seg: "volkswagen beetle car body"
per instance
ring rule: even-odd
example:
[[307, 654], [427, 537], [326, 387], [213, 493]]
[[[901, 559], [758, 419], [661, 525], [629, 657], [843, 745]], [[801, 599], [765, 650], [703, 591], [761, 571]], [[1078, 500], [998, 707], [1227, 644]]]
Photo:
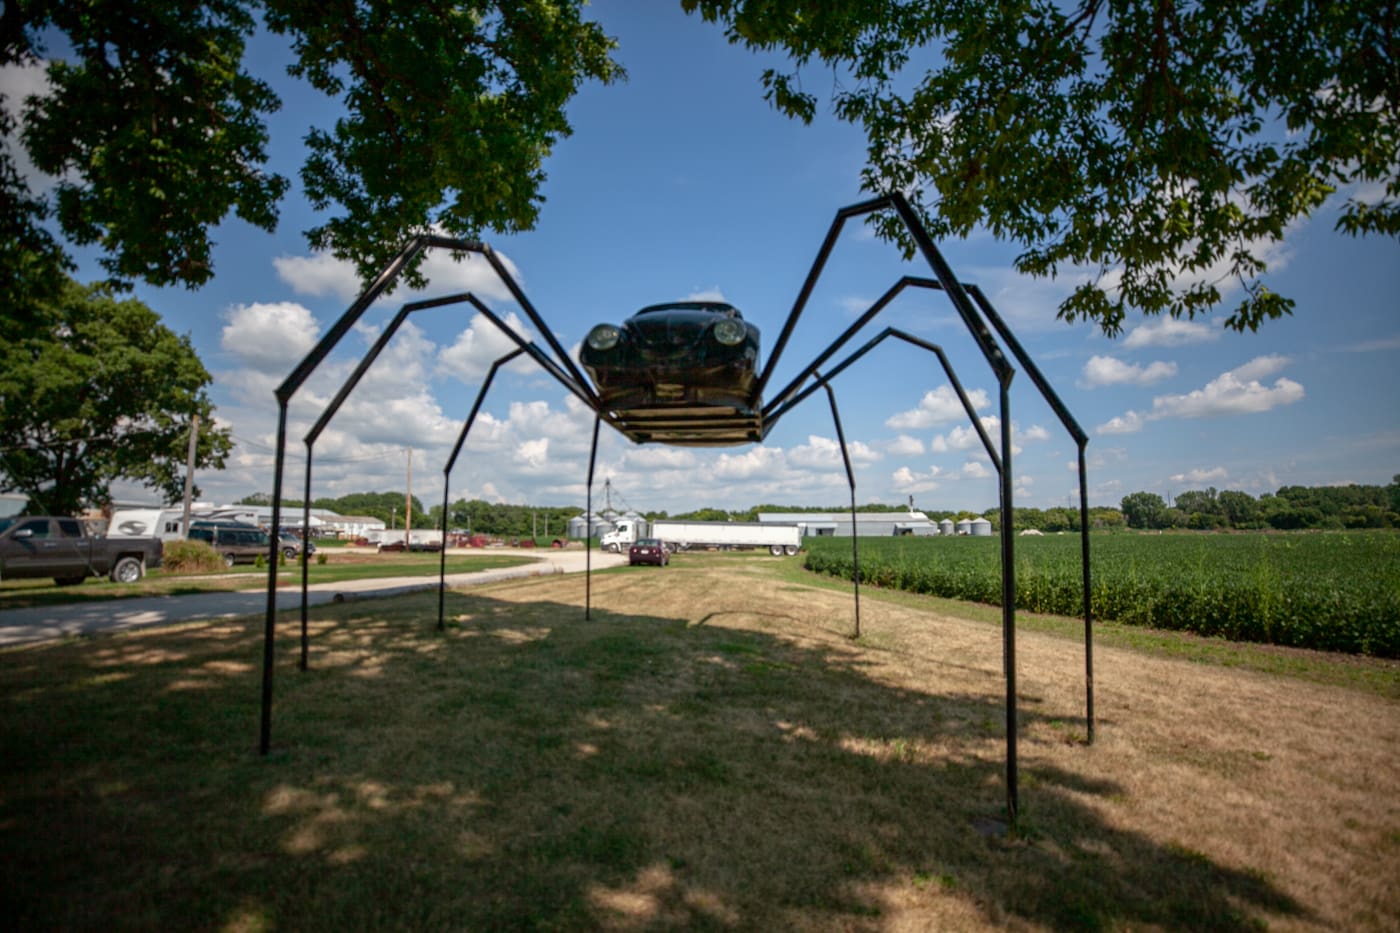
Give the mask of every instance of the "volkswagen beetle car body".
[[734, 306], [718, 301], [689, 301], [646, 306], [620, 325], [599, 324], [589, 332], [580, 352], [580, 361], [597, 388], [601, 407], [615, 415], [620, 429], [634, 440], [701, 445], [739, 444], [761, 439], [755, 392], [759, 353], [759, 332]]

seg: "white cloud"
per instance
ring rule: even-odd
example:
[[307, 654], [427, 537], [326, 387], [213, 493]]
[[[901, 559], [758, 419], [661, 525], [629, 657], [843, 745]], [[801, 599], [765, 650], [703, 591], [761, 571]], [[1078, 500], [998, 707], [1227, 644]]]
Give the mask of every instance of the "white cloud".
[[[474, 314], [465, 329], [459, 333], [454, 343], [438, 352], [436, 371], [440, 374], [452, 376], [468, 384], [474, 384], [481, 381], [495, 361], [517, 348], [514, 341], [483, 315]], [[501, 320], [517, 334], [527, 340], [531, 339], [531, 334], [519, 316], [512, 312], [503, 316]], [[526, 355], [511, 363], [512, 367], [537, 368], [537, 364]]]
[[1234, 370], [1224, 373], [1202, 388], [1183, 395], [1161, 396], [1153, 400], [1152, 418], [1180, 417], [1187, 418], [1208, 417], [1233, 414], [1258, 413], [1301, 400], [1304, 396], [1303, 385], [1282, 377], [1267, 387], [1257, 380], [1275, 372], [1288, 361], [1281, 357], [1260, 357]]
[[925, 449], [922, 441], [909, 435], [901, 434], [894, 440], [887, 443], [886, 450], [893, 456], [913, 456], [923, 454]]
[[1096, 428], [1094, 433], [1103, 434], [1121, 434], [1136, 433], [1142, 430], [1146, 419], [1140, 413], [1130, 410], [1124, 414], [1113, 418]]
[[[924, 394], [917, 408], [895, 414], [884, 423], [887, 427], [898, 430], [923, 429], [967, 418], [967, 413], [953, 388], [946, 384]], [[989, 407], [989, 398], [984, 390], [977, 389], [966, 393], [974, 411]]]
[[626, 464], [644, 469], [686, 469], [694, 467], [697, 461], [695, 454], [689, 449], [657, 445], [649, 445], [631, 449], [625, 452], [624, 459]]
[[1149, 413], [1130, 411], [1099, 426], [1095, 433], [1104, 434], [1132, 433], [1141, 430], [1146, 422], [1169, 418], [1197, 418], [1259, 413], [1302, 400], [1305, 395], [1303, 385], [1286, 378], [1279, 378], [1269, 387], [1258, 381], [1275, 373], [1288, 364], [1289, 358], [1276, 355], [1258, 357], [1214, 379], [1204, 387], [1182, 395], [1165, 395], [1154, 398], [1152, 409]]
[[[984, 450], [980, 435], [973, 426], [956, 426], [947, 434], [935, 438], [933, 444], [934, 452], [946, 452], [950, 450], [966, 450], [972, 448]], [[984, 427], [990, 435], [994, 435], [999, 425], [999, 420], [994, 417], [986, 417], [981, 419]]]
[[354, 267], [350, 262], [338, 259], [328, 252], [316, 252], [307, 256], [280, 256], [273, 259], [273, 265], [279, 279], [292, 288], [295, 293], [317, 297], [331, 295], [348, 302], [359, 295], [362, 289]]
[[1084, 365], [1080, 385], [1086, 388], [1123, 384], [1138, 385], [1149, 385], [1175, 375], [1177, 371], [1177, 365], [1173, 362], [1156, 361], [1144, 366], [1126, 363], [1110, 356], [1095, 355]]
[[[938, 435], [933, 438], [930, 449], [935, 453], [944, 453], [956, 450], [974, 450], [986, 452], [981, 437], [974, 426], [956, 426], [945, 435]], [[1022, 453], [1021, 443], [1049, 440], [1050, 435], [1047, 429], [1039, 425], [1033, 425], [1023, 432], [1013, 420], [1012, 429], [1012, 455]], [[1000, 440], [1000, 418], [990, 415], [979, 419], [993, 446], [999, 448]]]
[[[838, 440], [813, 435], [809, 435], [807, 444], [793, 447], [787, 456], [787, 460], [795, 466], [812, 469], [844, 469]], [[853, 465], [868, 463], [881, 459], [882, 455], [864, 443], [857, 441], [847, 443], [847, 450]]]
[[1388, 337], [1356, 343], [1343, 348], [1346, 352], [1364, 352], [1393, 351], [1400, 350], [1400, 334]]
[[1210, 469], [1200, 468], [1193, 469], [1184, 473], [1175, 474], [1170, 477], [1172, 483], [1190, 483], [1195, 484], [1220, 482], [1228, 478], [1228, 471], [1222, 465]]
[[[0, 67], [0, 93], [6, 98], [5, 109], [12, 114], [18, 114], [29, 96], [48, 97], [52, 90], [47, 77], [47, 62], [39, 61], [32, 63], [14, 63]], [[27, 184], [33, 194], [46, 194], [56, 183], [58, 179], [37, 170], [15, 131], [0, 137], [0, 142], [10, 154], [18, 174]]]
[[994, 475], [993, 471], [979, 461], [966, 461], [961, 469], [960, 473], [963, 478], [978, 479], [990, 477]]
[[1145, 322], [1132, 330], [1124, 340], [1123, 347], [1130, 349], [1137, 349], [1147, 347], [1173, 347], [1217, 340], [1221, 335], [1220, 329], [1203, 323], [1167, 317]]
[[941, 472], [939, 467], [933, 466], [926, 472], [917, 473], [906, 467], [901, 467], [891, 474], [891, 486], [894, 491], [904, 494], [912, 494], [928, 492], [939, 488], [940, 484], [937, 479]]
[[[297, 293], [317, 297], [332, 296], [349, 303], [365, 290], [353, 264], [335, 257], [329, 252], [316, 252], [303, 256], [282, 255], [274, 259], [273, 264], [279, 278]], [[459, 262], [446, 250], [432, 249], [427, 252], [419, 271], [427, 278], [430, 294], [439, 295], [469, 291], [481, 298], [512, 300], [511, 293], [485, 258], [475, 253], [464, 254]], [[511, 277], [519, 282], [521, 278], [517, 267], [504, 255], [496, 251], [495, 256]]]
[[235, 305], [225, 313], [227, 324], [222, 331], [221, 346], [255, 371], [283, 375], [309, 352], [316, 342], [319, 326], [309, 310], [296, 303], [284, 302], [269, 304]]
[[1268, 377], [1284, 368], [1291, 362], [1290, 358], [1274, 354], [1266, 356], [1260, 356], [1233, 370], [1228, 374], [1241, 381], [1252, 381]]
[[1048, 441], [1050, 437], [1049, 431], [1041, 425], [1032, 425], [1029, 429], [1019, 434], [1020, 439], [1025, 442], [1036, 441]]
[[708, 288], [698, 288], [694, 289], [687, 295], [680, 300], [684, 301], [707, 301], [728, 302], [719, 286], [715, 285]]
[[536, 469], [546, 466], [548, 462], [549, 438], [539, 438], [522, 442], [516, 447], [514, 455], [516, 465], [528, 469]]
[[[456, 258], [448, 251], [438, 249], [429, 251], [421, 269], [429, 284], [427, 291], [434, 296], [456, 292], [472, 292], [479, 298], [514, 301], [510, 291], [485, 258], [479, 254], [469, 253]], [[504, 253], [493, 251], [494, 256], [512, 279], [523, 287], [522, 274]]]
[[753, 477], [775, 476], [785, 469], [785, 458], [781, 448], [756, 447], [742, 454], [722, 454], [714, 465], [715, 477], [726, 479], [747, 479]]
[[874, 303], [871, 299], [861, 296], [842, 296], [837, 302], [847, 317], [855, 318], [869, 310]]

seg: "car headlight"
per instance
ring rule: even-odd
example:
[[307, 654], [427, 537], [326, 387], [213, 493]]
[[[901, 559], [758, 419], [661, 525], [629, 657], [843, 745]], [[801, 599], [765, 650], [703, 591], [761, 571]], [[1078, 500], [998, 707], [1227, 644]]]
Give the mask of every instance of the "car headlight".
[[587, 345], [594, 350], [603, 351], [616, 347], [620, 339], [620, 331], [617, 326], [609, 324], [601, 324], [592, 328], [586, 338]]
[[733, 319], [726, 318], [716, 323], [713, 328], [713, 335], [718, 342], [726, 346], [737, 346], [745, 340], [746, 330], [743, 324]]

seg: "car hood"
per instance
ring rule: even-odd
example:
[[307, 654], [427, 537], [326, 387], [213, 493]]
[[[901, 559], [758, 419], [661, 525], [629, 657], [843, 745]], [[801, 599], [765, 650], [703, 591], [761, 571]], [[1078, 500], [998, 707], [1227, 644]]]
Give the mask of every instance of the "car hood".
[[697, 310], [678, 310], [661, 313], [634, 316], [624, 324], [624, 329], [636, 340], [648, 345], [659, 347], [691, 344], [702, 336], [710, 326], [725, 316], [712, 312]]

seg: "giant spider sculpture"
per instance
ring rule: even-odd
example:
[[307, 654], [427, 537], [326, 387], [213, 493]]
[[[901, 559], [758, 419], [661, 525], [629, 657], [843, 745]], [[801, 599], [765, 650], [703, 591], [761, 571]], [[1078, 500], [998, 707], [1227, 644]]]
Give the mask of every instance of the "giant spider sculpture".
[[[949, 380], [999, 477], [999, 493], [1006, 726], [1006, 793], [1008, 816], [1013, 826], [1018, 812], [1014, 554], [1009, 389], [1015, 371], [997, 339], [999, 335], [1078, 446], [1086, 685], [1086, 723], [1089, 742], [1094, 734], [1092, 645], [1085, 434], [981, 290], [958, 281], [906, 199], [896, 192], [838, 210], [762, 372], [748, 373], [725, 388], [680, 385], [664, 372], [636, 382], [619, 381], [611, 354], [623, 336], [617, 328], [594, 328], [581, 354], [592, 381], [580, 371], [492, 249], [483, 243], [437, 236], [416, 236], [385, 268], [276, 390], [279, 412], [271, 525], [280, 527], [288, 403], [323, 360], [420, 252], [431, 248], [483, 256], [548, 345], [548, 352], [521, 337], [472, 292], [404, 304], [305, 436], [306, 458], [303, 528], [309, 526], [313, 448], [321, 432], [408, 316], [419, 310], [468, 303], [517, 345], [491, 365], [444, 469], [443, 541], [445, 546], [449, 476], [499, 367], [526, 354], [595, 414], [587, 482], [589, 515], [600, 424], [605, 423], [636, 443], [720, 446], [762, 442], [785, 415], [821, 388], [830, 403], [855, 512], [855, 481], [831, 381], [891, 336], [934, 354]], [[934, 277], [903, 276], [778, 393], [764, 403], [764, 391], [846, 221], [881, 211], [894, 211]], [[941, 346], [889, 327], [822, 374], [820, 370], [905, 288], [935, 289], [947, 295], [999, 384], [1000, 445], [992, 443]], [[269, 562], [263, 665], [260, 749], [265, 756], [270, 748], [276, 614], [276, 540], [274, 536]], [[728, 305], [693, 303], [656, 309], [684, 315], [718, 315], [728, 323], [713, 326], [716, 341], [735, 350], [728, 358], [757, 361], [756, 337]], [[308, 667], [307, 568], [302, 564], [300, 669]], [[858, 539], [853, 535], [855, 635], [860, 635]], [[442, 628], [446, 570], [444, 545], [439, 584], [438, 625]], [[591, 550], [585, 577], [585, 620], [591, 613]]]

